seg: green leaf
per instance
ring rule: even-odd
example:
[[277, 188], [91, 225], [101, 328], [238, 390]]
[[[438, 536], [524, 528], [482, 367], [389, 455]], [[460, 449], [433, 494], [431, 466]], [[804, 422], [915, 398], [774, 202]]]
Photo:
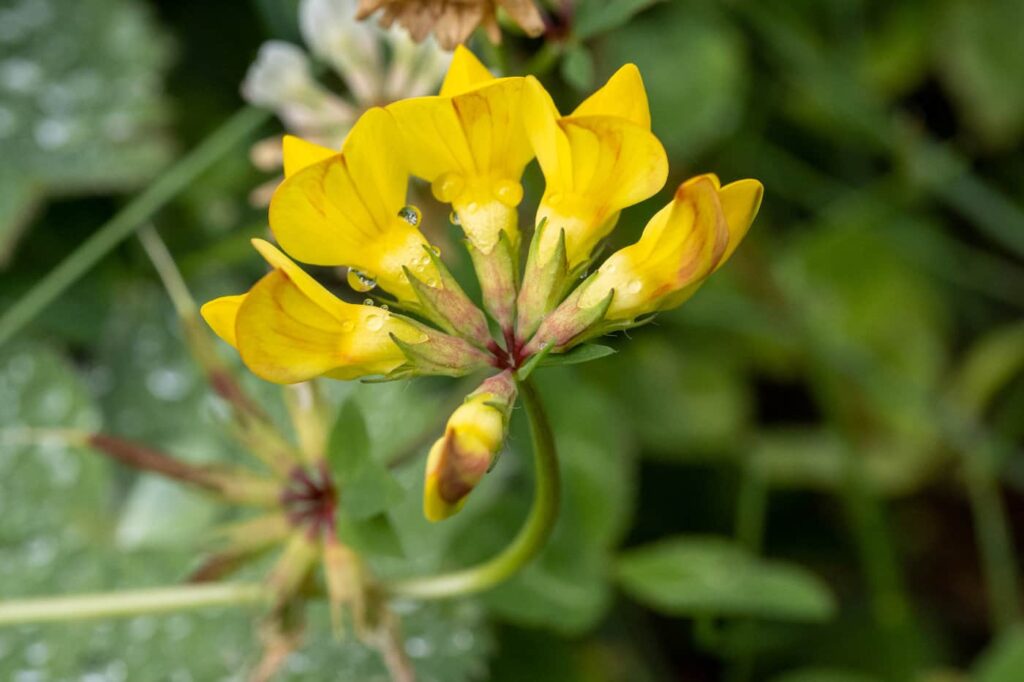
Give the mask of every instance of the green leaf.
[[587, 47], [579, 43], [573, 43], [566, 50], [561, 65], [561, 73], [566, 82], [578, 91], [587, 91], [593, 88], [594, 80], [594, 65], [592, 56]]
[[940, 73], [967, 122], [984, 142], [993, 147], [1006, 148], [1019, 141], [1024, 132], [1024, 71], [1019, 67], [1024, 60], [1024, 41], [1020, 40], [1020, 26], [1024, 24], [1024, 5], [1016, 0], [954, 0], [947, 3], [939, 22], [938, 39], [932, 40], [938, 51], [936, 55]]
[[974, 667], [971, 679], [975, 682], [1018, 682], [1024, 678], [1024, 628], [1018, 626], [1002, 635], [992, 643], [989, 647], [979, 658]]
[[615, 348], [599, 344], [582, 344], [564, 353], [548, 355], [540, 360], [540, 365], [545, 367], [552, 366], [579, 364], [606, 357], [617, 352]]
[[712, 537], [687, 537], [679, 536], [625, 552], [618, 560], [616, 570], [621, 586], [632, 596], [653, 609], [677, 616], [692, 617], [723, 617], [750, 616], [770, 619], [804, 621], [822, 621], [832, 616], [835, 606], [832, 595], [821, 580], [802, 568], [753, 556], [731, 540]]
[[[602, 43], [598, 74], [605, 77], [625, 63], [635, 62], [642, 73], [650, 103], [654, 131], [673, 160], [689, 160], [718, 141], [732, 136], [746, 107], [742, 101], [752, 69], [746, 63], [743, 38], [715, 8], [716, 4], [677, 1], [658, 5], [616, 30], [614, 39]], [[595, 0], [592, 4], [606, 4], [599, 0]]]
[[355, 519], [342, 512], [338, 518], [338, 536], [341, 541], [365, 556], [402, 557], [404, 554], [401, 541], [391, 520], [387, 514], [381, 514], [363, 519]]
[[586, 0], [575, 5], [575, 15], [573, 19], [573, 33], [578, 39], [583, 40], [618, 27], [629, 21], [631, 17], [661, 0]]
[[388, 471], [384, 464], [375, 459], [362, 412], [357, 402], [352, 397], [343, 403], [339, 411], [329, 439], [328, 450], [328, 460], [340, 488], [339, 496], [342, 509], [354, 519], [367, 519], [387, 510], [402, 499], [404, 491]]

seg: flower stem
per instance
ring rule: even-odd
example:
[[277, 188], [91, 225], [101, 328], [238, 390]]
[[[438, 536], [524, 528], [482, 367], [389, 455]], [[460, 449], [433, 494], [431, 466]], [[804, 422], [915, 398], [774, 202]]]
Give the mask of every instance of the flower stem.
[[188, 585], [70, 596], [19, 600], [0, 602], [0, 626], [30, 623], [65, 622], [190, 610], [206, 607], [257, 604], [270, 600], [270, 594], [264, 585], [252, 583], [224, 583], [220, 584]]
[[446, 574], [391, 583], [384, 587], [392, 594], [427, 599], [436, 599], [479, 592], [494, 587], [514, 575], [533, 559], [546, 544], [556, 520], [560, 502], [559, 468], [553, 434], [540, 398], [531, 381], [527, 380], [519, 383], [519, 391], [530, 422], [535, 466], [535, 486], [533, 506], [525, 523], [513, 541], [498, 555], [476, 566]]
[[269, 117], [268, 112], [247, 107], [240, 110], [217, 129], [196, 148], [173, 165], [153, 183], [100, 228], [0, 316], [0, 345], [7, 341], [82, 276], [104, 256], [146, 222], [149, 218], [189, 185], [193, 180], [260, 127]]

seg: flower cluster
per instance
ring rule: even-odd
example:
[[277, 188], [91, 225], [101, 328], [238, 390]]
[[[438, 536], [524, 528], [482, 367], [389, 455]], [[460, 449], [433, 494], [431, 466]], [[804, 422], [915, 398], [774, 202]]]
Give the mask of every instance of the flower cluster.
[[[215, 299], [202, 308], [205, 319], [259, 377], [278, 383], [300, 382], [319, 376], [347, 379], [435, 374], [459, 376], [490, 368], [495, 371], [453, 415], [428, 459], [424, 509], [429, 519], [438, 520], [455, 513], [491, 465], [502, 444], [522, 369], [545, 355], [563, 353], [596, 336], [641, 324], [655, 313], [680, 305], [735, 251], [757, 213], [763, 188], [755, 179], [722, 185], [713, 174], [698, 176], [679, 185], [671, 202], [652, 217], [638, 241], [612, 254], [593, 272], [599, 245], [613, 229], [622, 210], [656, 194], [667, 180], [668, 166], [664, 149], [652, 133], [646, 95], [638, 69], [628, 64], [569, 115], [562, 116], [541, 84], [532, 77], [495, 78], [467, 49], [459, 47], [438, 95], [411, 98], [363, 113], [338, 152], [289, 136], [283, 142], [285, 178], [270, 202], [269, 223], [279, 246], [295, 259], [313, 265], [348, 267], [350, 287], [359, 292], [383, 291], [390, 295], [385, 305], [342, 302], [269, 242], [254, 242], [272, 270], [246, 294]], [[410, 174], [429, 182], [435, 199], [452, 206], [452, 220], [461, 226], [481, 289], [485, 314], [465, 293], [419, 228], [420, 210], [405, 203]], [[536, 157], [546, 182], [524, 268], [520, 268], [521, 238], [518, 222], [524, 168]]]

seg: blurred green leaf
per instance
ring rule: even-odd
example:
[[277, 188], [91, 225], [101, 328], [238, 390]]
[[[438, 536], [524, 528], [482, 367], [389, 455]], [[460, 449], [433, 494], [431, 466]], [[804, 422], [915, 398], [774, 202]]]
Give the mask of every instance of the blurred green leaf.
[[385, 514], [379, 514], [368, 518], [356, 519], [347, 514], [341, 513], [338, 518], [338, 535], [340, 540], [357, 551], [371, 557], [400, 557], [404, 555], [400, 538], [390, 518]]
[[1024, 4], [1016, 0], [948, 0], [938, 29], [933, 35], [935, 52], [942, 77], [975, 133], [990, 146], [1004, 148], [1016, 143], [1024, 132], [1024, 71], [1019, 67], [1024, 61], [1024, 42], [1020, 38], [1020, 26], [1024, 25]]
[[743, 384], [735, 354], [719, 342], [717, 346], [698, 339], [692, 329], [678, 329], [673, 335], [638, 334], [623, 344], [622, 351], [613, 359], [587, 368], [607, 389], [620, 397], [620, 408], [628, 418], [626, 422], [644, 447], [647, 456], [676, 461], [693, 461], [715, 457], [732, 450], [738, 436], [748, 428], [752, 408], [750, 390]]
[[578, 43], [573, 43], [567, 47], [562, 60], [560, 69], [562, 77], [575, 89], [581, 91], [587, 91], [593, 88], [594, 82], [594, 64], [592, 55], [585, 45]]
[[133, 0], [21, 0], [6, 7], [0, 29], [0, 52], [6, 56], [0, 64], [0, 158], [17, 159], [19, 179], [17, 186], [0, 178], [0, 193], [6, 197], [0, 228], [0, 255], [10, 249], [15, 224], [25, 219], [24, 209], [38, 193], [103, 192], [136, 188], [162, 167], [171, 154], [166, 138], [157, 132], [165, 119], [165, 103], [161, 93], [163, 73], [169, 64], [170, 44], [145, 6]]
[[[651, 107], [654, 131], [676, 163], [689, 160], [719, 140], [731, 134], [741, 119], [748, 72], [742, 39], [711, 4], [684, 0], [676, 0], [657, 6], [621, 27], [601, 46], [598, 74], [609, 74], [625, 63], [635, 62], [642, 73]], [[598, 1], [589, 4], [609, 4]]]
[[997, 638], [978, 659], [974, 666], [971, 677], [974, 682], [1017, 682], [1024, 678], [1024, 629], [1018, 626]]
[[355, 519], [366, 519], [377, 515], [391, 507], [402, 498], [404, 491], [384, 465], [373, 457], [365, 421], [359, 406], [352, 398], [342, 404], [331, 432], [328, 447], [328, 459], [339, 486], [340, 503], [343, 510]]
[[712, 537], [685, 537], [679, 536], [625, 552], [617, 559], [616, 572], [620, 583], [628, 593], [651, 608], [673, 615], [691, 617], [752, 616], [769, 619], [808, 621], [821, 621], [831, 617], [835, 609], [834, 599], [822, 581], [802, 568], [753, 556], [731, 540]]
[[583, 40], [619, 27], [626, 23], [635, 15], [654, 4], [664, 0], [581, 0], [574, 5], [573, 32], [578, 39]]

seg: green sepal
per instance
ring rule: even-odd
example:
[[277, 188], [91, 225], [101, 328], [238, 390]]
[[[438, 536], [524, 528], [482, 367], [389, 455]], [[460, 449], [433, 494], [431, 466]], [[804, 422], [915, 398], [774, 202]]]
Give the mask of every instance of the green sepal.
[[474, 346], [459, 338], [442, 334], [421, 325], [421, 329], [429, 336], [428, 340], [421, 343], [413, 344], [403, 341], [393, 333], [389, 336], [409, 362], [397, 368], [387, 375], [386, 380], [412, 375], [439, 375], [457, 377], [464, 376], [489, 365], [489, 357]]
[[538, 352], [531, 356], [528, 361], [521, 366], [516, 373], [516, 377], [518, 381], [526, 381], [532, 373], [541, 363], [554, 349], [554, 344], [547, 344], [541, 348]]
[[587, 343], [582, 343], [563, 353], [549, 355], [545, 353], [540, 362], [540, 366], [545, 367], [585, 363], [612, 355], [619, 351], [606, 345]]
[[518, 288], [518, 258], [508, 233], [502, 230], [497, 243], [489, 253], [485, 254], [478, 250], [468, 239], [465, 243], [481, 286], [484, 306], [489, 315], [497, 322], [502, 329], [512, 329], [516, 312], [516, 299]]
[[525, 270], [517, 301], [517, 336], [521, 339], [529, 339], [536, 331], [545, 316], [555, 309], [564, 297], [571, 281], [566, 253], [565, 230], [560, 228], [558, 243], [555, 251], [545, 263], [539, 263], [539, 251], [543, 233], [548, 226], [546, 217], [537, 228], [532, 239]]
[[403, 266], [403, 270], [420, 303], [418, 312], [448, 333], [460, 336], [479, 348], [485, 348], [490, 337], [485, 316], [469, 298], [443, 262], [431, 248], [424, 246], [425, 251], [439, 273], [441, 280], [441, 287], [430, 286], [415, 276], [407, 267]]

